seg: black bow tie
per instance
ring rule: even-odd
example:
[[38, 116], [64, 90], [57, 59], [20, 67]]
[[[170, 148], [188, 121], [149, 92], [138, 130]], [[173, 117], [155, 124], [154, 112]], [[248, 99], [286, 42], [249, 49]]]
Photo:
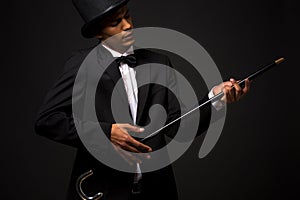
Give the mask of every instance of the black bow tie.
[[116, 60], [117, 64], [120, 66], [121, 63], [126, 63], [128, 66], [133, 68], [136, 67], [136, 57], [132, 54], [130, 54], [130, 55], [118, 57]]

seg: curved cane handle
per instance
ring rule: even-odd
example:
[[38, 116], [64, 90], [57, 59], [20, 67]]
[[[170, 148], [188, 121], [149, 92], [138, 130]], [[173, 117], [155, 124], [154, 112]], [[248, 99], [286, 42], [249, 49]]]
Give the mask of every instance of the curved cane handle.
[[93, 172], [92, 170], [88, 170], [90, 171], [86, 172], [80, 176], [78, 178], [76, 182], [76, 188], [77, 192], [82, 199], [85, 200], [99, 200], [103, 195], [104, 194], [100, 192], [91, 197], [87, 196], [83, 191], [81, 186], [84, 180], [91, 176], [92, 174], [93, 176]]

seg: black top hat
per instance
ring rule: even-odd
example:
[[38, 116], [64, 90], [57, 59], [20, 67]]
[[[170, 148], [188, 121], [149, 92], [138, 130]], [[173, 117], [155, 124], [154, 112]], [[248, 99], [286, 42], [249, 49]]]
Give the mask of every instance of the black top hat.
[[97, 35], [97, 34], [99, 23], [105, 16], [111, 13], [117, 9], [120, 8], [126, 4], [130, 0], [72, 0], [74, 5], [85, 22], [85, 23], [81, 29], [81, 32], [83, 36], [87, 38], [91, 38]]

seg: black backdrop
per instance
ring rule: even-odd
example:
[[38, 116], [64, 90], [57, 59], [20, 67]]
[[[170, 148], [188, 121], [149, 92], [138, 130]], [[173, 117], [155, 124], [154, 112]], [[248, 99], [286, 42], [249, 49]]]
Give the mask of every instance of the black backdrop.
[[[211, 153], [203, 159], [197, 157], [202, 138], [197, 139], [188, 151], [174, 165], [180, 198], [192, 200], [201, 199], [209, 200], [220, 199], [289, 199], [293, 196], [299, 196], [299, 147], [298, 143], [299, 137], [298, 119], [299, 103], [298, 97], [297, 50], [299, 39], [296, 29], [299, 17], [296, 6], [290, 1], [277, 0], [269, 1], [257, 0], [233, 1], [195, 0], [185, 1], [163, 0], [131, 0], [129, 7], [134, 20], [135, 27], [153, 26], [171, 28], [186, 34], [198, 41], [209, 53], [219, 68], [224, 78], [234, 77], [240, 78], [279, 56], [287, 57], [287, 61], [252, 84], [251, 92], [242, 101], [229, 106], [224, 130], [217, 144]], [[90, 46], [97, 41], [84, 39], [80, 34], [80, 28], [83, 22], [77, 13], [70, 0], [60, 0], [44, 1], [33, 0], [29, 1], [12, 1], [1, 6], [2, 61], [1, 70], [1, 166], [1, 199], [25, 199], [62, 200], [66, 192], [76, 150], [35, 135], [33, 128], [36, 113], [48, 89], [60, 72], [64, 63], [73, 50]]]

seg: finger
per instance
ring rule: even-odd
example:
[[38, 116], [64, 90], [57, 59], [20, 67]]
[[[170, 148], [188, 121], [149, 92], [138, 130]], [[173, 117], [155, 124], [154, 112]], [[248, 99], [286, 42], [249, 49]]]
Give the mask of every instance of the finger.
[[244, 94], [248, 92], [250, 89], [250, 80], [249, 79], [245, 79], [245, 87], [243, 88], [243, 92]]
[[136, 126], [134, 126], [130, 124], [124, 124], [123, 123], [122, 128], [124, 128], [128, 131], [133, 132], [137, 132], [137, 133], [145, 131], [144, 130], [144, 128]]
[[228, 99], [230, 100], [229, 103], [231, 103], [235, 101], [236, 97], [236, 92], [234, 86], [234, 84], [229, 90], [229, 95]]
[[236, 81], [234, 78], [230, 78], [230, 82], [233, 84], [237, 82]]
[[230, 87], [232, 86], [232, 82], [231, 81], [227, 81], [222, 83], [223, 87], [222, 85], [223, 88], [227, 86], [231, 86]]
[[231, 101], [236, 101], [240, 98], [239, 97], [241, 90], [240, 86], [238, 85], [238, 81], [237, 81], [233, 78], [230, 79], [230, 80], [232, 84], [232, 88], [230, 94], [232, 98], [231, 97]]
[[225, 81], [227, 82], [223, 82], [222, 85], [221, 83], [222, 87], [220, 92], [223, 92], [224, 95], [223, 96], [221, 99], [222, 101], [227, 102], [227, 97], [226, 97], [228, 94], [228, 88], [229, 90], [232, 86], [232, 82], [230, 81]]
[[152, 151], [151, 147], [148, 146], [138, 141], [131, 137], [130, 136], [129, 143], [131, 144], [139, 150], [143, 151], [144, 152], [150, 152]]
[[227, 96], [228, 98], [228, 94], [229, 92], [228, 87], [225, 86], [222, 90], [223, 94], [224, 94], [222, 98], [221, 99], [222, 101], [227, 102], [228, 101]]
[[131, 148], [130, 141], [132, 138], [127, 132], [126, 130], [122, 130], [118, 133], [114, 133], [114, 135], [112, 132], [111, 137], [111, 142], [121, 148], [126, 150], [138, 153], [139, 152], [136, 148], [132, 147]]
[[141, 153], [138, 149], [134, 147], [129, 144], [125, 144], [127, 145], [122, 145], [122, 149], [124, 149], [124, 150], [136, 153]]
[[141, 165], [142, 161], [135, 156], [130, 152], [123, 149], [119, 146], [115, 145], [113, 145], [115, 150], [116, 150], [119, 155], [128, 163], [131, 165], [133, 165], [135, 163], [140, 163]]
[[136, 154], [144, 158], [150, 159], [151, 157], [151, 155], [147, 153], [138, 153], [140, 154]]
[[223, 91], [226, 97], [226, 102], [229, 103], [233, 102], [234, 97], [235, 95], [234, 88], [227, 86], [225, 86]]
[[243, 94], [243, 91], [239, 84], [236, 82], [233, 84], [235, 93], [234, 96], [235, 94], [234, 99], [236, 101], [238, 101], [240, 99]]
[[[140, 151], [134, 147], [133, 147], [129, 145], [125, 146], [123, 148], [126, 152], [130, 153], [131, 152], [136, 153], [136, 155], [139, 155], [137, 156], [145, 158], [149, 159], [151, 158], [150, 154], [146, 153], [144, 153]], [[131, 155], [133, 156], [132, 153]]]

